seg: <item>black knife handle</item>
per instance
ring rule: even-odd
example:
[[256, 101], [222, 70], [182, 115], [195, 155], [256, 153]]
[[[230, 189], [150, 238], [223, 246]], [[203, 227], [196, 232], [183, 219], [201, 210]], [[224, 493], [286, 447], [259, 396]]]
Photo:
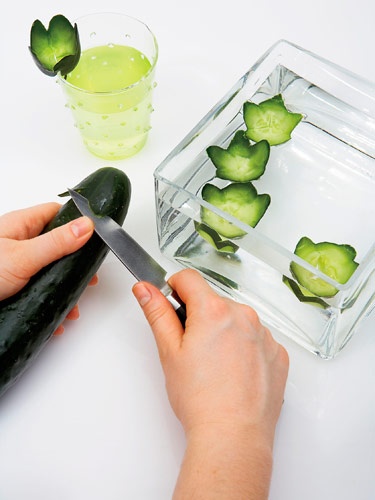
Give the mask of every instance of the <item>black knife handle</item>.
[[185, 328], [186, 318], [186, 307], [185, 305], [175, 291], [173, 291], [172, 294], [168, 295], [167, 298], [172, 305], [183, 327]]

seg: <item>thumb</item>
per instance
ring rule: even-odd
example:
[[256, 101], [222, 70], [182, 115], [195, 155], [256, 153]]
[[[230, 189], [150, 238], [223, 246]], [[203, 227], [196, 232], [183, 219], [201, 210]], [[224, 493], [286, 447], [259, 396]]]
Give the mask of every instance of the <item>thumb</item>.
[[89, 217], [81, 217], [61, 226], [56, 228], [48, 232], [28, 240], [23, 240], [19, 242], [19, 247], [20, 257], [24, 263], [23, 265], [24, 273], [30, 276], [39, 271], [40, 269], [54, 261], [79, 249], [86, 243], [93, 233], [94, 227], [93, 223]]
[[145, 282], [140, 282], [133, 286], [133, 293], [141, 307], [149, 324], [153, 332], [161, 360], [165, 358], [166, 353], [172, 349], [176, 349], [180, 344], [184, 330], [178, 317], [171, 304], [157, 287]]

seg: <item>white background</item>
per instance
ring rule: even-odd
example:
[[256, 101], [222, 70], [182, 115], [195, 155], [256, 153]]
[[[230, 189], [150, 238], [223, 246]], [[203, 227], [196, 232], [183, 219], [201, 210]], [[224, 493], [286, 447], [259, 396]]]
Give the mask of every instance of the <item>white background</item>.
[[[28, 51], [30, 25], [37, 17], [44, 23], [59, 12], [72, 19], [87, 13], [108, 10], [128, 13], [145, 21], [156, 34], [160, 47], [152, 131], [145, 149], [134, 158], [112, 164], [128, 173], [134, 192], [125, 228], [172, 273], [179, 268], [159, 256], [156, 231], [152, 172], [173, 147], [275, 41], [284, 38], [374, 81], [374, 0], [316, 0], [312, 3], [301, 0], [238, 0], [234, 2], [151, 0], [132, 2], [66, 1], [62, 3], [44, 0], [10, 1], [3, 5], [0, 35], [1, 149], [0, 212], [57, 199], [57, 194], [108, 163], [92, 156], [85, 150], [57, 84], [36, 68]], [[99, 272], [100, 284], [86, 291], [80, 301], [81, 319], [67, 323], [65, 334], [51, 341], [25, 376], [0, 400], [0, 500], [164, 500], [171, 497], [184, 449], [184, 435], [168, 404], [163, 378], [152, 335], [131, 293], [133, 278], [110, 254]], [[270, 500], [372, 500], [375, 496], [375, 315], [369, 317], [336, 360], [323, 361], [283, 338], [279, 339], [289, 351], [291, 365], [284, 406], [277, 430]]]

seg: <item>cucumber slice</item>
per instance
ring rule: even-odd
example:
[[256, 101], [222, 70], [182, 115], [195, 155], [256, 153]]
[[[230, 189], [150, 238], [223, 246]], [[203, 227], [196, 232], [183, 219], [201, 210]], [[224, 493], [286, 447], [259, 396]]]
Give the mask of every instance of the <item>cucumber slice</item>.
[[251, 140], [258, 142], [262, 140], [267, 140], [271, 146], [280, 144], [286, 142], [291, 138], [291, 134], [294, 129], [301, 120], [303, 116], [302, 114], [289, 112], [285, 106], [282, 96], [279, 94], [271, 98], [262, 102], [258, 105], [249, 101], [244, 103], [243, 110], [244, 120], [247, 128], [246, 132], [246, 136]]
[[81, 50], [77, 25], [72, 25], [64, 15], [56, 15], [51, 19], [47, 30], [39, 20], [35, 20], [31, 28], [29, 49], [37, 66], [41, 71], [49, 76], [55, 76], [59, 71], [63, 77], [71, 72], [79, 62]]
[[217, 251], [225, 253], [235, 253], [239, 247], [229, 240], [225, 239], [222, 239], [220, 235], [213, 229], [209, 226], [203, 223], [199, 223], [195, 221], [194, 224], [195, 228], [199, 235], [215, 248]]
[[[270, 196], [267, 194], [258, 195], [254, 186], [250, 183], [233, 183], [221, 189], [209, 183], [204, 186], [202, 192], [202, 198], [204, 200], [252, 227], [255, 227], [266, 211], [270, 203]], [[201, 218], [203, 222], [215, 230], [222, 236], [229, 238], [233, 238], [243, 236], [246, 232], [220, 216], [205, 207], [201, 207]]]
[[[356, 252], [352, 246], [345, 244], [339, 244], [328, 242], [315, 243], [307, 237], [302, 237], [297, 244], [294, 253], [325, 274], [339, 283], [343, 284], [347, 282], [358, 266], [358, 262], [355, 262]], [[337, 288], [323, 280], [294, 262], [292, 262], [290, 268], [293, 275], [296, 279], [298, 283], [315, 295], [322, 297], [332, 297], [338, 292]]]
[[247, 182], [257, 179], [262, 176], [269, 158], [270, 150], [270, 145], [265, 139], [256, 144], [252, 145], [245, 135], [245, 131], [237, 131], [230, 143], [227, 150], [215, 145], [207, 147], [207, 153], [217, 170], [216, 176], [220, 178], [237, 182]]

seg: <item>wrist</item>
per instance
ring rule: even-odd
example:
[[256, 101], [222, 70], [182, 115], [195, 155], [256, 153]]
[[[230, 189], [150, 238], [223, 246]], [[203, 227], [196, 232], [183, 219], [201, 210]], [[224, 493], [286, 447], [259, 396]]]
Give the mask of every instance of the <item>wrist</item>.
[[185, 435], [188, 444], [196, 442], [215, 440], [219, 436], [222, 441], [232, 443], [245, 446], [251, 444], [265, 450], [270, 450], [272, 454], [274, 434], [274, 429], [270, 429], [265, 425], [258, 424], [239, 421], [233, 421], [232, 419], [227, 421], [211, 421], [194, 425], [185, 429]]
[[256, 429], [246, 426], [221, 424], [207, 424], [194, 427], [186, 434], [187, 440], [187, 446], [179, 478], [175, 491], [174, 500], [197, 499], [203, 498], [207, 500], [228, 500], [240, 498], [246, 498], [250, 500], [267, 500], [272, 468], [272, 444], [260, 429]]
[[209, 423], [198, 425], [191, 428], [186, 433], [187, 446], [210, 446], [214, 445], [217, 447], [233, 448], [239, 452], [242, 450], [246, 451], [255, 450], [263, 455], [272, 457], [273, 441], [273, 434], [258, 426], [245, 424], [221, 423]]

